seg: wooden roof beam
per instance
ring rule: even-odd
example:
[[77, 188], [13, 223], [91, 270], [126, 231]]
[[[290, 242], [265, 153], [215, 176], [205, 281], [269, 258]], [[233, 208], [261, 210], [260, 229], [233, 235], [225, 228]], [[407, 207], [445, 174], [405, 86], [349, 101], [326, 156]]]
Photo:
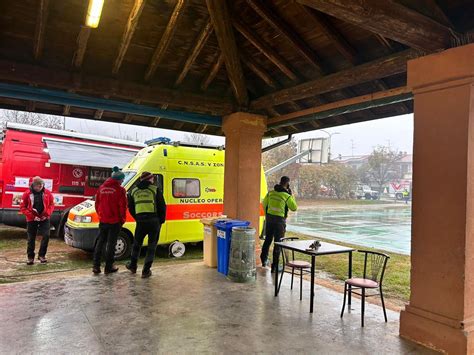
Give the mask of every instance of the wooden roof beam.
[[98, 110], [96, 110], [94, 114], [94, 119], [100, 120], [100, 118], [101, 120], [104, 112], [104, 110], [100, 109]]
[[257, 37], [253, 32], [249, 30], [238, 20], [234, 19], [233, 22], [235, 29], [240, 33], [256, 48], [272, 62], [290, 79], [294, 81], [298, 80], [297, 76], [293, 70], [289, 66], [283, 58], [270, 46]]
[[[125, 123], [129, 123], [133, 120], [133, 116], [135, 115], [129, 114], [125, 114], [123, 122]], [[136, 104], [140, 104], [142, 100], [136, 99], [132, 101], [134, 102], [132, 103]]]
[[223, 55], [227, 73], [235, 97], [240, 106], [248, 106], [248, 98], [246, 85], [233, 30], [230, 16], [226, 1], [220, 0], [206, 0], [207, 6], [216, 35], [220, 49]]
[[39, 0], [39, 8], [36, 22], [36, 26], [34, 40], [34, 45], [33, 52], [35, 60], [39, 60], [41, 58], [44, 44], [46, 26], [49, 13], [49, 6], [50, 0]]
[[222, 53], [220, 52], [217, 57], [215, 62], [213, 64], [208, 74], [204, 79], [201, 85], [201, 90], [205, 91], [213, 80], [214, 80], [217, 75], [217, 74], [224, 63], [224, 57]]
[[413, 48], [430, 52], [449, 47], [452, 39], [452, 30], [421, 14], [393, 1], [367, 0], [297, 0], [298, 2], [308, 6], [344, 21], [404, 44]]
[[171, 40], [177, 27], [177, 23], [179, 18], [182, 13], [185, 2], [184, 0], [177, 0], [177, 2], [171, 16], [166, 28], [153, 54], [145, 75], [145, 80], [148, 81], [153, 77], [159, 64], [163, 58], [165, 53], [171, 42]]
[[135, 31], [140, 17], [143, 9], [145, 5], [145, 0], [135, 0], [133, 7], [129, 15], [127, 23], [120, 43], [118, 53], [113, 66], [112, 73], [117, 74], [122, 64], [123, 60], [131, 42], [131, 40]]
[[359, 65], [313, 80], [288, 88], [263, 96], [251, 102], [252, 109], [263, 109], [267, 107], [283, 104], [283, 103], [315, 96], [337, 90], [397, 74], [406, 72], [407, 61], [422, 55], [414, 50], [408, 50]]
[[64, 90], [73, 89], [78, 92], [99, 97], [106, 95], [112, 96], [118, 99], [133, 100], [138, 97], [143, 101], [149, 102], [151, 104], [167, 104], [171, 106], [196, 112], [211, 112], [218, 115], [223, 115], [234, 111], [234, 105], [230, 100], [202, 95], [190, 92], [169, 89], [126, 81], [117, 82], [117, 80], [107, 77], [96, 76], [80, 74], [72, 75], [70, 71], [49, 68], [37, 65], [27, 64], [22, 64], [15, 62], [0, 60], [0, 80], [10, 81], [16, 83], [33, 84], [46, 87]]
[[309, 63], [315, 68], [322, 72], [321, 59], [316, 54], [297, 33], [294, 29], [293, 29], [269, 7], [269, 4], [263, 1], [257, 0], [247, 0], [247, 2], [252, 9], [258, 14], [280, 34], [287, 39], [287, 40], [298, 53]]
[[81, 26], [81, 28], [76, 41], [76, 50], [73, 57], [73, 66], [76, 68], [80, 68], [82, 65], [87, 47], [88, 42], [91, 32], [91, 28], [86, 26]]
[[[350, 98], [334, 102], [305, 109], [295, 112], [270, 118], [267, 122], [270, 128], [275, 125], [284, 126], [301, 122], [298, 119], [302, 117], [346, 107], [348, 107], [364, 103], [368, 103], [379, 100], [410, 94], [410, 89], [406, 87], [399, 87], [366, 95], [364, 95]], [[361, 109], [357, 109], [359, 112]]]
[[267, 85], [272, 88], [275, 89], [279, 86], [278, 85], [272, 77], [266, 72], [264, 68], [254, 61], [250, 59], [250, 57], [241, 53], [241, 59], [244, 64], [255, 74]]
[[178, 130], [182, 129], [185, 123], [181, 121], [179, 121], [175, 123], [173, 127], [173, 130]]
[[316, 23], [317, 23], [322, 32], [330, 39], [336, 48], [350, 63], [355, 64], [357, 61], [357, 52], [349, 43], [344, 37], [332, 24], [325, 15], [310, 8], [306, 6], [300, 6], [310, 18]]
[[205, 24], [202, 30], [197, 39], [194, 46], [191, 51], [178, 77], [175, 82], [175, 87], [179, 85], [183, 82], [191, 67], [206, 43], [213, 30], [212, 24], [210, 20]]

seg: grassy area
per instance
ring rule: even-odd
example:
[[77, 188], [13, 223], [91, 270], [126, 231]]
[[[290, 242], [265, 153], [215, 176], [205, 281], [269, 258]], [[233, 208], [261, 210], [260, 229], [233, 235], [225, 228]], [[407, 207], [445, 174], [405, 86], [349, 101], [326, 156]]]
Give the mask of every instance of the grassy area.
[[[89, 272], [92, 267], [92, 254], [84, 251], [67, 246], [64, 241], [54, 238], [50, 239], [47, 257], [48, 257], [48, 264], [42, 264], [38, 262], [31, 266], [26, 265], [26, 235], [25, 230], [0, 226], [0, 284], [30, 280], [49, 274], [53, 274], [67, 272]], [[202, 244], [192, 245], [187, 243], [185, 255], [181, 258], [170, 258], [168, 255], [168, 246], [162, 246], [158, 247], [155, 260], [155, 266], [164, 263], [180, 263], [202, 259]], [[122, 271], [127, 260], [115, 262], [118, 266], [122, 265]], [[143, 254], [138, 262], [141, 267], [145, 258]], [[39, 241], [36, 242], [36, 252], [39, 247]]]
[[[374, 251], [378, 251], [386, 253], [390, 255], [383, 283], [385, 296], [406, 302], [409, 300], [410, 292], [410, 256], [392, 253], [388, 253], [384, 251], [373, 249]], [[321, 270], [331, 275], [334, 279], [342, 281], [347, 278], [348, 266], [347, 257], [339, 255], [330, 255], [318, 257], [316, 263], [316, 269]], [[361, 276], [363, 271], [363, 254], [357, 252], [353, 254], [353, 276]], [[355, 249], [367, 249], [355, 245], [327, 240], [323, 238], [318, 238], [319, 240], [329, 242], [335, 244], [351, 247]], [[302, 239], [315, 239], [310, 237], [297, 233], [287, 233], [287, 236], [298, 237]], [[310, 256], [302, 255], [297, 258], [310, 261]]]

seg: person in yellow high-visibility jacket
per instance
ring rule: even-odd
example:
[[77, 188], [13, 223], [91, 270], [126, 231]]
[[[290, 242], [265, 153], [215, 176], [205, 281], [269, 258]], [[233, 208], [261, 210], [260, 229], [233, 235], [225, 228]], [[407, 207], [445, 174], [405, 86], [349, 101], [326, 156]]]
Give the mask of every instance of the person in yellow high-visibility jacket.
[[[283, 176], [280, 180], [280, 183], [275, 186], [273, 191], [268, 192], [263, 201], [263, 206], [266, 217], [265, 241], [262, 248], [261, 256], [262, 266], [266, 267], [268, 263], [268, 257], [269, 249], [273, 241], [278, 242], [284, 237], [286, 229], [286, 220], [289, 210], [293, 211], [297, 211], [297, 204], [290, 188], [290, 180], [287, 176]], [[275, 246], [273, 250], [273, 256], [271, 269], [273, 273], [278, 266], [279, 249]]]

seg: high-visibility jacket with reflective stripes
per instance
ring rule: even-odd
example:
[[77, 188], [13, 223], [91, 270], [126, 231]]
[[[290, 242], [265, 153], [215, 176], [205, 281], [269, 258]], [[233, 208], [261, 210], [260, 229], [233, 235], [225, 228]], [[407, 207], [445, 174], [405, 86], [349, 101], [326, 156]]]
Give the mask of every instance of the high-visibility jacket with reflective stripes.
[[135, 214], [148, 213], [156, 213], [156, 202], [157, 186], [151, 185], [146, 188], [142, 189], [135, 187], [132, 191], [131, 195], [135, 204]]
[[268, 214], [281, 217], [286, 218], [288, 209], [292, 211], [297, 211], [297, 206], [295, 198], [287, 192], [271, 191], [266, 195], [263, 201], [263, 205], [264, 211]]

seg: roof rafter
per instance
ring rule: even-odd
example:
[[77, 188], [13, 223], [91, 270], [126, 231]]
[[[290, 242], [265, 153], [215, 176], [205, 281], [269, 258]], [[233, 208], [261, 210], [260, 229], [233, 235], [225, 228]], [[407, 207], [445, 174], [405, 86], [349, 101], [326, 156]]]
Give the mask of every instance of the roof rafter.
[[260, 109], [281, 104], [289, 101], [301, 99], [337, 90], [404, 72], [406, 71], [406, 61], [418, 57], [420, 53], [414, 50], [407, 50], [402, 52], [359, 65], [313, 80], [263, 96], [251, 102], [252, 109]]
[[73, 57], [73, 66], [76, 68], [80, 68], [82, 65], [87, 47], [88, 42], [91, 32], [91, 28], [82, 25], [76, 41], [77, 45], [76, 50]]
[[205, 91], [211, 83], [215, 78], [220, 69], [224, 63], [224, 57], [222, 53], [223, 52], [219, 52], [216, 58], [216, 60], [211, 67], [209, 72], [205, 78], [204, 79], [201, 85], [201, 90]]
[[297, 0], [298, 2], [335, 17], [358, 26], [416, 49], [428, 51], [433, 51], [446, 48], [451, 44], [453, 30], [421, 14], [393, 1], [367, 0]]
[[321, 71], [322, 71], [321, 60], [317, 55], [293, 29], [268, 6], [268, 3], [258, 0], [247, 0], [247, 2], [252, 9], [257, 13], [281, 35], [287, 39], [287, 40], [298, 53], [302, 56], [314, 67]]
[[240, 106], [248, 106], [248, 97], [247, 90], [235, 39], [228, 7], [227, 6], [227, 2], [222, 0], [206, 0], [207, 6], [216, 35], [220, 49], [223, 55], [227, 73], [234, 95]]
[[332, 42], [336, 48], [350, 63], [355, 64], [357, 60], [357, 52], [349, 43], [344, 37], [330, 22], [325, 15], [314, 10], [306, 6], [301, 5], [301, 7], [309, 16], [313, 21], [317, 23], [319, 27], [322, 31]]
[[183, 8], [185, 4], [185, 0], [178, 0], [175, 6], [169, 21], [165, 30], [153, 54], [148, 67], [145, 74], [145, 80], [148, 81], [153, 77], [159, 64], [163, 58], [165, 53], [171, 42], [173, 36], [176, 29], [178, 20], [183, 11]]
[[[353, 109], [350, 108], [354, 106], [367, 103], [367, 104], [386, 99], [397, 98], [401, 101], [410, 99], [411, 90], [405, 86], [365, 95], [350, 98], [301, 110], [297, 112], [293, 112], [285, 115], [281, 115], [268, 119], [268, 125], [271, 129], [274, 125], [280, 127], [311, 120], [311, 118], [303, 118], [306, 116], [318, 114], [325, 112], [332, 112], [325, 117], [331, 117], [345, 113], [355, 112], [366, 109], [368, 109], [360, 106]], [[334, 112], [332, 111], [346, 107], [348, 107], [347, 112]]]
[[241, 53], [241, 59], [244, 64], [266, 84], [270, 87], [275, 89], [279, 86], [278, 85], [275, 81], [271, 76], [271, 75], [267, 73], [263, 67], [256, 62], [252, 60], [250, 56]]
[[127, 23], [120, 43], [118, 53], [113, 66], [112, 73], [117, 74], [120, 68], [133, 36], [143, 9], [145, 5], [146, 0], [135, 0], [133, 7], [129, 15]]
[[205, 45], [207, 41], [213, 30], [212, 24], [210, 20], [208, 20], [199, 35], [196, 41], [194, 46], [191, 50], [181, 71], [176, 80], [174, 85], [177, 86], [181, 84], [185, 78], [194, 62]]
[[33, 52], [35, 60], [39, 60], [42, 54], [44, 43], [46, 26], [49, 13], [49, 6], [50, 0], [39, 0], [39, 8], [36, 23], [35, 35], [34, 40], [34, 47]]
[[289, 78], [294, 81], [299, 80], [295, 73], [286, 62], [271, 46], [267, 44], [257, 37], [254, 33], [249, 30], [238, 20], [234, 18], [233, 24], [236, 29], [240, 33], [256, 48], [272, 62]]

